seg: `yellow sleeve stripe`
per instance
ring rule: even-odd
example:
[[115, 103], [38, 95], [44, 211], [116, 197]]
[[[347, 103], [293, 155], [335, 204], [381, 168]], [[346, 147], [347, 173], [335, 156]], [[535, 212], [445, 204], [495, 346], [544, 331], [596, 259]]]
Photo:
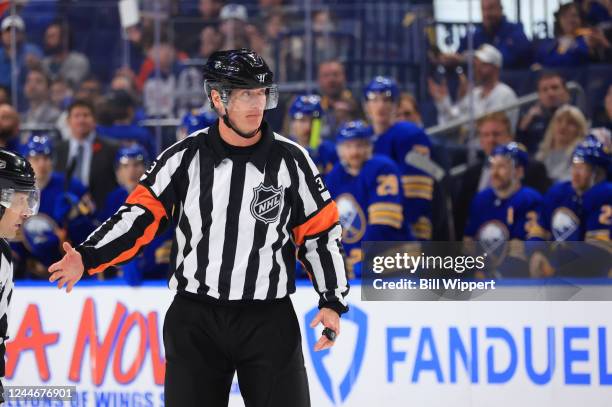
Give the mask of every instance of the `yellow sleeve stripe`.
[[394, 212], [384, 211], [374, 211], [369, 213], [369, 218], [370, 220], [374, 218], [384, 217], [388, 218], [395, 219], [401, 222], [403, 221], [403, 214]]
[[587, 232], [585, 236], [585, 240], [611, 241], [610, 240], [610, 234], [609, 230], [603, 229], [599, 229], [601, 230], [594, 230]]
[[412, 176], [405, 175], [401, 177], [402, 184], [418, 184], [429, 185], [433, 186], [434, 182], [433, 178], [429, 176], [420, 175], [416, 175]]
[[369, 223], [372, 225], [384, 225], [392, 227], [396, 229], [401, 229], [402, 225], [402, 220], [400, 219], [387, 217], [385, 216], [370, 216]]
[[409, 190], [405, 190], [404, 193], [404, 197], [407, 198], [419, 198], [427, 200], [432, 200], [433, 192], [434, 191], [425, 192], [427, 191]]
[[380, 210], [387, 211], [402, 213], [403, 209], [401, 204], [384, 202], [380, 202], [382, 203], [377, 203], [371, 204], [368, 208], [368, 212], [376, 211]]

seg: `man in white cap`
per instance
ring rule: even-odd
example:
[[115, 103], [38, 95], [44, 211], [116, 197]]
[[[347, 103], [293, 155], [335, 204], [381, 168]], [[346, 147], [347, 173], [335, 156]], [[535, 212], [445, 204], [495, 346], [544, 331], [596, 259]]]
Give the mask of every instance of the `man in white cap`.
[[22, 18], [16, 15], [9, 15], [3, 19], [0, 24], [1, 36], [0, 59], [0, 85], [10, 87], [11, 83], [12, 61], [11, 63], [12, 51], [12, 33], [15, 33], [16, 54], [17, 60], [17, 67], [19, 71], [19, 79], [20, 89], [25, 80], [26, 69], [36, 65], [40, 62], [43, 54], [40, 48], [33, 44], [25, 42], [25, 24]]
[[[471, 99], [473, 99], [473, 109], [475, 118], [486, 113], [494, 112], [517, 100], [516, 94], [510, 87], [499, 80], [501, 70], [503, 63], [502, 53], [490, 44], [483, 44], [474, 52], [474, 68], [476, 87], [471, 88], [467, 81], [465, 75], [460, 75], [460, 84], [458, 92], [457, 103], [453, 105], [451, 101], [446, 83], [438, 84], [430, 78], [428, 82], [430, 93], [434, 100], [438, 113], [438, 121], [440, 125], [456, 119], [467, 117], [469, 113]], [[511, 120], [512, 128], [515, 129], [518, 116], [518, 109], [513, 109], [506, 112]]]

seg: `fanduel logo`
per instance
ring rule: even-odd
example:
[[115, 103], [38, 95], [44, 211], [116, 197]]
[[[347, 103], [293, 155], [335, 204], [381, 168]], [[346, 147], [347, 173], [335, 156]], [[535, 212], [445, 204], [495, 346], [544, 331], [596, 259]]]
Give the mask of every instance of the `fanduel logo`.
[[[334, 387], [331, 377], [322, 360], [331, 353], [329, 349], [317, 352], [313, 350], [315, 343], [319, 340], [321, 330], [320, 326], [314, 329], [308, 326], [320, 310], [316, 307], [310, 310], [305, 316], [306, 335], [310, 354], [313, 365], [318, 378], [329, 400], [335, 405], [343, 404], [351, 392], [360, 372], [364, 356], [367, 337], [368, 325], [368, 317], [362, 310], [351, 304], [348, 313], [342, 315], [342, 323], [349, 321], [353, 323], [357, 326], [357, 339], [351, 362], [346, 374], [341, 381], [338, 387]], [[339, 396], [339, 400], [337, 400], [334, 394], [336, 389]]]

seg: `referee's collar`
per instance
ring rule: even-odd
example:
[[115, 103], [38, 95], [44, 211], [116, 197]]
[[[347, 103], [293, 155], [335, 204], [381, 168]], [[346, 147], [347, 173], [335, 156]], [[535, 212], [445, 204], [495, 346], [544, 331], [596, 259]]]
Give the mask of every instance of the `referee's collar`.
[[[249, 161], [254, 164], [259, 171], [263, 173], [273, 139], [273, 133], [266, 121], [263, 119], [261, 126], [262, 135], [260, 141], [255, 146], [254, 150], [249, 157]], [[229, 157], [228, 152], [222, 144], [221, 137], [219, 131], [219, 119], [214, 124], [210, 126], [208, 139], [214, 156], [214, 163], [217, 167], [224, 159]]]

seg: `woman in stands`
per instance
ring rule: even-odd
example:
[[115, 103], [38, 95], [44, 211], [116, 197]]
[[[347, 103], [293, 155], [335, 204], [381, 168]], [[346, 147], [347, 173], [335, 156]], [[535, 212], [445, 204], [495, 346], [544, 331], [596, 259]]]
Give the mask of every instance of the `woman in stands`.
[[593, 60], [605, 60], [610, 55], [611, 47], [610, 43], [599, 28], [587, 28], [581, 18], [578, 7], [575, 3], [568, 3], [560, 6], [555, 15], [554, 31], [555, 39], [545, 40], [536, 48], [535, 62], [547, 67], [567, 67], [584, 65]]
[[588, 125], [585, 117], [579, 109], [570, 105], [562, 105], [555, 113], [545, 133], [544, 138], [540, 145], [536, 155], [536, 159], [542, 162], [546, 166], [549, 177], [554, 181], [562, 181], [569, 180], [571, 176], [570, 159], [571, 154], [577, 144], [584, 139], [588, 132]]

